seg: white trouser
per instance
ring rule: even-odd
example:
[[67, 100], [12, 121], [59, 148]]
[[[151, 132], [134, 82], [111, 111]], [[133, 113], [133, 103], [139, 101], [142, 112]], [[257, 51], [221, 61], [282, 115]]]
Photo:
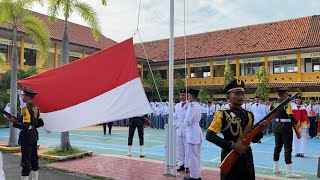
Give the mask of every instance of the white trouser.
[[200, 158], [201, 150], [201, 143], [199, 144], [192, 144], [188, 143], [189, 149], [188, 148], [189, 153], [188, 160], [189, 164], [190, 176], [191, 178], [195, 178], [196, 179], [201, 177], [201, 168], [200, 164], [201, 160]]
[[1, 151], [0, 152], [0, 180], [5, 180], [5, 177], [3, 169], [3, 159]]
[[187, 145], [185, 136], [177, 136], [178, 140], [177, 138], [178, 146], [178, 154], [179, 166], [184, 165], [184, 167], [189, 167], [188, 162], [188, 158], [187, 160], [188, 154], [188, 145]]

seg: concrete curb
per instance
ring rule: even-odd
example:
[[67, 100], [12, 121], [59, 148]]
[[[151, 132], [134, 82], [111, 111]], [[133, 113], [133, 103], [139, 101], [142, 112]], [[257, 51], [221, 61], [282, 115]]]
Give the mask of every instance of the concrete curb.
[[75, 159], [82, 158], [90, 156], [92, 156], [93, 152], [91, 151], [87, 151], [89, 152], [84, 152], [70, 155], [64, 156], [49, 155], [43, 154], [38, 154], [39, 157], [45, 159], [60, 161], [65, 161]]

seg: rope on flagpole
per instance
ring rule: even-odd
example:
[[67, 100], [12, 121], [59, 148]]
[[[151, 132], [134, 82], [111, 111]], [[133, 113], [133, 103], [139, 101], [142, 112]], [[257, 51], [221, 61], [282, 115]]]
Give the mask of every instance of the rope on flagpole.
[[145, 49], [141, 35], [139, 31], [140, 16], [141, 8], [141, 0], [139, 2], [139, 8], [138, 12], [137, 25], [136, 29], [132, 37], [133, 37], [138, 33], [139, 38], [143, 49], [144, 54], [146, 58], [148, 64], [149, 70], [151, 74], [153, 81], [153, 82], [155, 85], [156, 89], [160, 102], [162, 102], [162, 98], [161, 98], [159, 90], [157, 85], [155, 81], [154, 75], [152, 71], [148, 57]]
[[186, 39], [186, 26], [185, 28], [186, 20], [186, 9], [185, 0], [184, 1], [184, 53], [185, 69], [185, 80], [186, 92], [187, 95], [188, 91], [188, 77], [189, 79], [187, 72], [187, 54]]

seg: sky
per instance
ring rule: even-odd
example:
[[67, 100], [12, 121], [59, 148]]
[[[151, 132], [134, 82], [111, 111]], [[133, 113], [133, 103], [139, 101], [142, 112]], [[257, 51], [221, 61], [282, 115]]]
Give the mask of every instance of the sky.
[[[185, 0], [185, 17], [184, 14], [184, 0], [175, 0], [174, 29], [175, 37], [184, 35], [184, 30], [186, 35], [208, 32], [236, 27], [277, 21], [315, 15], [320, 15], [320, 0]], [[108, 0], [107, 6], [101, 6], [101, 0], [86, 0], [96, 10], [99, 20], [103, 35], [115, 41], [120, 42], [126, 40], [134, 35], [134, 43], [142, 42], [136, 32], [138, 19], [139, 5], [140, 0]], [[139, 31], [143, 42], [169, 38], [170, 4], [170, 0], [141, 0], [141, 5], [139, 23]], [[87, 26], [87, 25], [75, 11], [70, 18], [70, 22], [81, 24]], [[45, 14], [47, 13], [46, 4], [43, 8], [39, 5], [35, 5], [31, 10]]]

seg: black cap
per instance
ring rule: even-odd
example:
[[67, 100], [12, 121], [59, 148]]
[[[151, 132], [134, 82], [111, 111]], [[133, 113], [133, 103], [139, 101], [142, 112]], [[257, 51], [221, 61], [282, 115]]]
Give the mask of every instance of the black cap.
[[198, 96], [199, 92], [199, 90], [191, 89], [189, 89], [188, 93], [190, 93], [190, 94]]
[[233, 92], [244, 92], [244, 87], [245, 85], [243, 81], [239, 79], [236, 79], [232, 81], [223, 89], [223, 93], [227, 94]]
[[23, 94], [24, 94], [30, 97], [33, 97], [37, 94], [39, 93], [35, 91], [26, 86], [24, 87], [23, 87], [22, 91], [23, 89]]
[[277, 87], [276, 92], [281, 92], [288, 91], [288, 88], [284, 87], [280, 87], [282, 88], [278, 88]]
[[254, 97], [260, 99], [260, 97], [258, 96], [256, 96]]
[[302, 99], [302, 97], [300, 96], [296, 96], [295, 100], [296, 99]]
[[180, 93], [186, 93], [186, 89], [182, 89], [181, 88]]

